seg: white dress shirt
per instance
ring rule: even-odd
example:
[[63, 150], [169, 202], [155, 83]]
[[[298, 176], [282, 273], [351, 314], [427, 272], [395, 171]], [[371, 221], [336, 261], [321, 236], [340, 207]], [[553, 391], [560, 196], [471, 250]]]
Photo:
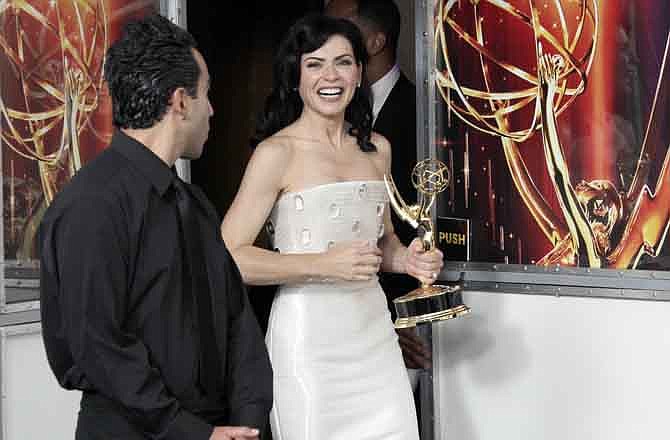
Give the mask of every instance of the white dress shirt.
[[400, 71], [399, 67], [396, 63], [385, 75], [371, 85], [371, 89], [373, 98], [373, 126], [380, 111], [388, 96], [400, 77]]

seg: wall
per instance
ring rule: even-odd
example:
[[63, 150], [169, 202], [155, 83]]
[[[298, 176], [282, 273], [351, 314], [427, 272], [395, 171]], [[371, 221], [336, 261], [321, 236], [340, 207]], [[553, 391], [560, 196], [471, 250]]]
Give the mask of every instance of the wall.
[[0, 401], [0, 419], [1, 423], [0, 440], [51, 439], [62, 440], [74, 438], [77, 414], [79, 407], [80, 392], [63, 390], [58, 384], [48, 365], [41, 335], [39, 322], [30, 324], [0, 327], [0, 384], [2, 391], [2, 397]]
[[670, 429], [670, 420], [667, 416], [667, 393], [670, 387], [670, 328], [667, 324], [670, 313], [670, 303], [662, 302], [542, 296], [472, 292], [465, 295], [465, 300], [473, 309], [472, 316], [440, 323], [435, 333], [438, 364], [436, 374], [439, 397], [436, 407], [440, 440], [540, 439], [545, 440], [617, 440], [666, 438]]

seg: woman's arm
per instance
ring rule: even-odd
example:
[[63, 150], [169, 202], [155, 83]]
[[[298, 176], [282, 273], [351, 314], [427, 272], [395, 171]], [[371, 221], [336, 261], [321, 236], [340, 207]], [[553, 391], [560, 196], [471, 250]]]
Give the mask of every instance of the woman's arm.
[[323, 253], [297, 254], [282, 254], [270, 251], [254, 246], [254, 241], [267, 219], [278, 196], [286, 186], [284, 174], [290, 163], [292, 153], [290, 147], [274, 142], [270, 139], [258, 145], [251, 158], [237, 194], [221, 225], [222, 236], [241, 271], [244, 281], [249, 284], [260, 285], [315, 281], [328, 279], [349, 280], [368, 280], [378, 271], [381, 260], [380, 250], [363, 241], [337, 245]]

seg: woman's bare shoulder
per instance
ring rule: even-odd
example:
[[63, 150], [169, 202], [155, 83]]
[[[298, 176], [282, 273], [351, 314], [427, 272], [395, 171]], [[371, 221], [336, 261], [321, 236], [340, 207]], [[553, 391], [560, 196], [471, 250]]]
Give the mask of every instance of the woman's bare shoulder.
[[279, 161], [276, 163], [285, 163], [289, 161], [294, 151], [294, 144], [289, 137], [277, 133], [264, 140], [256, 146], [252, 158], [269, 160], [270, 161]]
[[374, 132], [371, 135], [371, 140], [372, 144], [376, 146], [376, 161], [381, 162], [381, 168], [385, 169], [389, 168], [391, 160], [391, 146], [388, 140], [382, 135], [378, 133]]
[[370, 141], [375, 147], [375, 152], [367, 153], [366, 154], [374, 165], [380, 177], [390, 169], [391, 153], [390, 145], [386, 138], [380, 134], [372, 132]]
[[376, 148], [378, 152], [385, 156], [390, 155], [391, 150], [391, 146], [389, 141], [382, 135], [376, 132], [371, 132], [371, 142]]

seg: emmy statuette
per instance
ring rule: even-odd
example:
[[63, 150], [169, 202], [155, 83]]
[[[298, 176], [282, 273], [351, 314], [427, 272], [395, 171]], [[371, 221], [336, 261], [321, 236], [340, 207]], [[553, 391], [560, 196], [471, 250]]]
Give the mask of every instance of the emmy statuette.
[[[399, 217], [416, 229], [426, 252], [435, 248], [435, 235], [434, 226], [430, 211], [438, 194], [446, 188], [450, 179], [448, 168], [441, 161], [433, 159], [426, 159], [418, 163], [413, 170], [412, 177], [413, 186], [417, 189], [419, 197], [418, 204], [409, 206], [406, 204], [399, 192], [391, 176], [385, 174], [384, 178], [391, 205]], [[470, 308], [463, 303], [460, 285], [423, 285], [393, 301], [397, 314], [395, 328], [405, 328], [414, 327], [418, 324], [455, 318], [470, 312]]]

